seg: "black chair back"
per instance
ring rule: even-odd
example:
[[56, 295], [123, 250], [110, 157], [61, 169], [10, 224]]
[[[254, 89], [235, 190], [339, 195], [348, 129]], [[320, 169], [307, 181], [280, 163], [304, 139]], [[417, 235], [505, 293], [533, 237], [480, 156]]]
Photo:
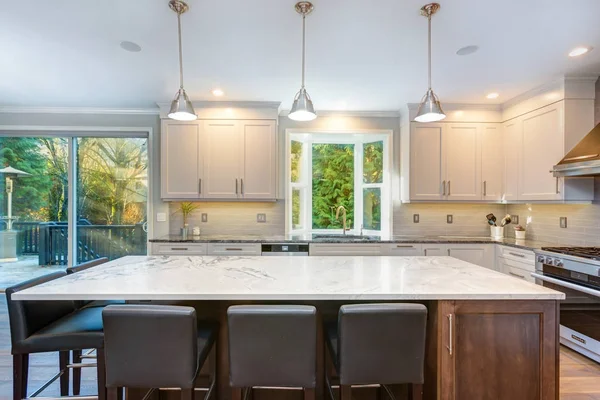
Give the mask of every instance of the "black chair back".
[[60, 271], [32, 279], [13, 286], [6, 289], [6, 295], [10, 327], [12, 350], [12, 354], [21, 354], [20, 347], [22, 342], [37, 331], [47, 326], [66, 315], [75, 311], [75, 305], [73, 301], [16, 301], [12, 300], [12, 295], [16, 292], [66, 276], [65, 272]]
[[110, 305], [104, 308], [103, 314], [106, 366], [106, 386], [110, 388], [121, 387], [153, 388], [158, 387], [192, 388], [199, 369], [197, 322], [195, 309], [190, 307], [158, 305], [132, 305]]
[[70, 275], [71, 274], [83, 271], [84, 270], [100, 265], [109, 261], [107, 257], [101, 257], [103, 258], [99, 258], [85, 262], [79, 264], [68, 268], [66, 269], [66, 273]]

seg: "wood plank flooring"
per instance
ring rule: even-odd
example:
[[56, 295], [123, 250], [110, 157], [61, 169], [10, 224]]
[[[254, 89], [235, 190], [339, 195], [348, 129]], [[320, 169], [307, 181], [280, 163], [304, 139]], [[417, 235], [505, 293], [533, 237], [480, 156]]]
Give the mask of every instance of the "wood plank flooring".
[[[560, 354], [560, 367], [561, 379], [560, 384], [561, 400], [600, 400], [600, 365], [562, 346]], [[10, 337], [8, 317], [5, 297], [0, 293], [0, 400], [8, 400], [12, 398], [12, 358], [10, 354]], [[53, 353], [31, 355], [30, 366], [29, 395], [44, 382], [58, 372], [58, 353]], [[96, 389], [95, 368], [84, 368], [82, 372], [82, 395], [96, 395]], [[43, 396], [59, 396], [59, 386], [56, 382], [40, 395]]]

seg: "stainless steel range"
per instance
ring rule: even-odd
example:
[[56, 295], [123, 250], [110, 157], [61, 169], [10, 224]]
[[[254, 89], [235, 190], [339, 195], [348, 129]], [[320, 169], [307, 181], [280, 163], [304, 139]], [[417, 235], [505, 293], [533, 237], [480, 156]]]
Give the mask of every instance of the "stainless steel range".
[[532, 274], [536, 279], [536, 283], [565, 293], [566, 297], [560, 306], [560, 329], [561, 343], [600, 363], [600, 247], [543, 247], [541, 251], [536, 251], [536, 272]]

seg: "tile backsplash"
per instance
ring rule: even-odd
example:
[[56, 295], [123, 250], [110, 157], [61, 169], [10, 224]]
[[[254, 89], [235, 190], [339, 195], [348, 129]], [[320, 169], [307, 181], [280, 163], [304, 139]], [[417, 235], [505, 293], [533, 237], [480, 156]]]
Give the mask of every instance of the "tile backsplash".
[[[441, 235], [480, 236], [490, 236], [490, 230], [485, 218], [486, 214], [493, 213], [500, 220], [506, 213], [506, 206], [495, 204], [478, 204], [432, 203], [428, 204], [416, 203], [398, 205], [394, 207], [394, 220], [393, 229], [394, 235], [436, 236]], [[413, 218], [414, 214], [419, 214], [419, 223], [414, 223]], [[447, 223], [447, 215], [452, 215], [452, 224]]]
[[[284, 217], [285, 205], [283, 201], [275, 202], [200, 202], [196, 204], [200, 207], [191, 213], [188, 222], [190, 230], [196, 226], [200, 227], [202, 235], [228, 235], [232, 234], [249, 235], [281, 235], [285, 233], [285, 221]], [[171, 234], [179, 234], [183, 221], [182, 214], [178, 212], [180, 203], [174, 202], [169, 205], [170, 220], [169, 229]], [[260, 212], [266, 214], [266, 222], [258, 223], [257, 216]], [[207, 214], [207, 222], [201, 222], [203, 212]]]

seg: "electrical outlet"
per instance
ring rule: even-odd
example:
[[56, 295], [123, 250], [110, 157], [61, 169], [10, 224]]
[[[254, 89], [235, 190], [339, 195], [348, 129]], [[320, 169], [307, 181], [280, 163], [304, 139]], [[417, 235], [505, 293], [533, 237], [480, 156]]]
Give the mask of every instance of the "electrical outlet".
[[452, 224], [453, 222], [453, 215], [449, 215], [451, 214], [447, 215], [447, 222], [448, 224]]
[[518, 225], [519, 223], [519, 216], [517, 215], [511, 215], [511, 219], [513, 224]]
[[201, 222], [206, 223], [208, 221], [208, 217], [207, 213], [202, 213], [201, 216]]
[[159, 222], [166, 222], [166, 213], [160, 212], [159, 211], [156, 215], [156, 221]]
[[567, 217], [560, 217], [560, 228], [567, 228]]
[[420, 219], [420, 215], [418, 214], [413, 214], [413, 223], [419, 223]]
[[265, 223], [266, 221], [266, 214], [264, 213], [258, 213], [257, 216], [257, 223]]

